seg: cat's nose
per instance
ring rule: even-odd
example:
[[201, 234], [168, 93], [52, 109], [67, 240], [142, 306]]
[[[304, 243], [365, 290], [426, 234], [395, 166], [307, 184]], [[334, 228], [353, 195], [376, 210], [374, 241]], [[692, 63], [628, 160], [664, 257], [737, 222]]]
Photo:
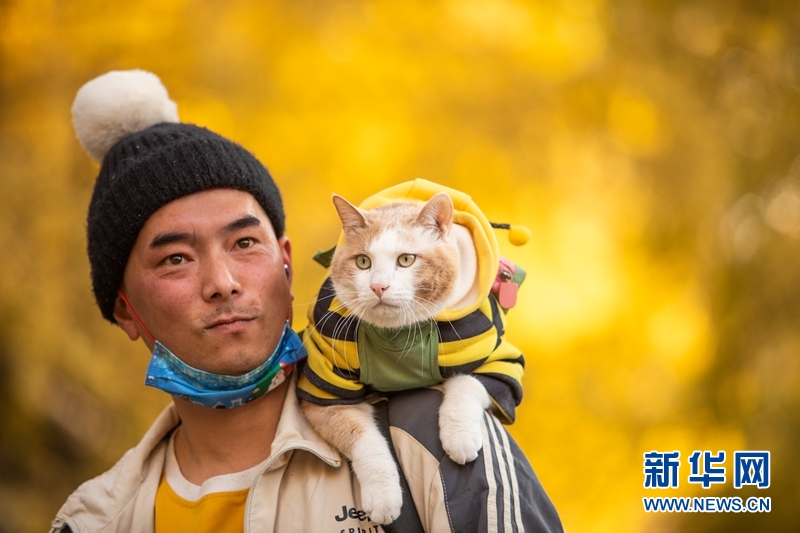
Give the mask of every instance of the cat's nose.
[[379, 298], [381, 298], [383, 294], [389, 287], [388, 285], [376, 283], [374, 283], [370, 286], [372, 290]]

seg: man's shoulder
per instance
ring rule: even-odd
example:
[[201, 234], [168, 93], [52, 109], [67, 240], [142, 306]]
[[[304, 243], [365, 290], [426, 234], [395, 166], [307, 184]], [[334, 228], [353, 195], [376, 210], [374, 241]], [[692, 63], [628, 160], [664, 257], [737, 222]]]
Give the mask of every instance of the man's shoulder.
[[154, 494], [163, 465], [166, 446], [166, 438], [177, 425], [178, 419], [174, 407], [171, 403], [156, 419], [137, 445], [127, 451], [110, 469], [80, 485], [68, 498], [57, 514], [53, 524], [56, 529], [68, 522], [76, 526], [81, 531], [116, 530], [108, 526], [116, 522], [120, 523], [118, 531], [133, 530], [126, 518], [135, 516], [134, 510], [143, 490]]

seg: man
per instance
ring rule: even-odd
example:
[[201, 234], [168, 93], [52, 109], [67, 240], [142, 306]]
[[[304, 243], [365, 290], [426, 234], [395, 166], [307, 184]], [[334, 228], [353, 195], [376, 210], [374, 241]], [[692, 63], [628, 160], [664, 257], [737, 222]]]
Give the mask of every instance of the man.
[[409, 493], [398, 521], [385, 528], [373, 523], [361, 507], [358, 484], [341, 456], [313, 432], [299, 410], [293, 369], [305, 353], [291, 328], [291, 245], [284, 232], [284, 217], [280, 193], [265, 168], [245, 149], [205, 129], [178, 122], [175, 107], [155, 76], [139, 71], [111, 72], [88, 83], [79, 92], [72, 110], [78, 136], [87, 151], [102, 164], [89, 209], [87, 232], [94, 293], [102, 314], [135, 341], [141, 338], [153, 353], [146, 382], [171, 394], [174, 399], [138, 444], [109, 471], [81, 485], [56, 515], [52, 531], [159, 531], [313, 531], [318, 532], [429, 531], [562, 531], [558, 517], [518, 447], [492, 416], [485, 419], [483, 452], [477, 460], [463, 467], [449, 462], [438, 441], [436, 414], [441, 393], [432, 389], [405, 393], [380, 404], [378, 410], [387, 421]]

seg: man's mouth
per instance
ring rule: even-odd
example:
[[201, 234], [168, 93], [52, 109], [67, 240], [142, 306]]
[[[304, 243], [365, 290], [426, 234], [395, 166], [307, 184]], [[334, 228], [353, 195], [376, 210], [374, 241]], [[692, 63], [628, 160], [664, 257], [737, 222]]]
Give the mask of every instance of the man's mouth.
[[205, 328], [207, 331], [224, 332], [235, 332], [247, 328], [253, 321], [255, 317], [235, 315], [234, 316], [224, 317], [217, 319]]

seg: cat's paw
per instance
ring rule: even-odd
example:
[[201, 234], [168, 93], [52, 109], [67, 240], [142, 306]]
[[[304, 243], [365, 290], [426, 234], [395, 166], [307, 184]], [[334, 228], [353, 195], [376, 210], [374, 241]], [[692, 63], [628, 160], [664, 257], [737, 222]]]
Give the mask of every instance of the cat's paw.
[[451, 421], [451, 423], [444, 423], [440, 429], [440, 436], [444, 450], [451, 459], [455, 462], [462, 465], [475, 460], [478, 456], [483, 444], [480, 423], [476, 424], [472, 421], [460, 424], [456, 421]]
[[400, 515], [402, 504], [402, 492], [400, 488], [399, 483], [395, 484], [388, 483], [381, 487], [367, 488], [362, 485], [362, 507], [372, 522], [383, 525], [389, 524], [395, 521]]
[[380, 524], [388, 524], [394, 521], [400, 514], [403, 498], [397, 464], [392, 456], [387, 443], [377, 430], [367, 433], [357, 442], [353, 449], [352, 466], [360, 485], [361, 503], [363, 509], [373, 522]]
[[453, 461], [459, 464], [464, 464], [476, 460], [483, 444], [482, 428], [484, 410], [488, 408], [490, 403], [489, 396], [482, 384], [474, 377], [467, 375], [453, 377], [444, 383], [443, 399], [439, 412], [439, 421], [440, 437], [444, 450]]

